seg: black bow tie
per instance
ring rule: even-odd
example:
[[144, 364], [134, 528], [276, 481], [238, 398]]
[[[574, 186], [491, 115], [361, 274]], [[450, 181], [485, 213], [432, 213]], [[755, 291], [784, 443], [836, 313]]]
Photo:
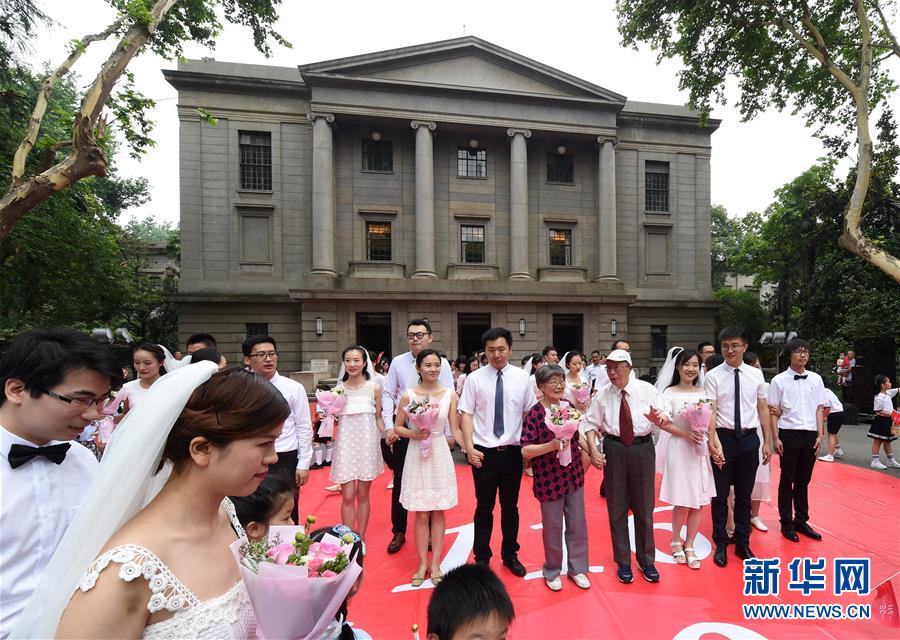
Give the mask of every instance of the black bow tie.
[[808, 375], [808, 374], [801, 375], [797, 374], [794, 375], [794, 380], [803, 380], [807, 379]]
[[67, 452], [71, 446], [70, 442], [41, 447], [35, 447], [18, 444], [11, 445], [8, 457], [9, 464], [14, 469], [18, 468], [30, 460], [38, 456], [43, 456], [58, 465], [64, 461]]

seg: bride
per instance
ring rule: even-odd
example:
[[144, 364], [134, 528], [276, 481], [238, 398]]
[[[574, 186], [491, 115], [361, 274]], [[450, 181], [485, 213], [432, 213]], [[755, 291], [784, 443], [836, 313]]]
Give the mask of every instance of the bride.
[[131, 412], [116, 431], [93, 488], [57, 550], [12, 637], [107, 638], [171, 638], [254, 637], [256, 623], [247, 593], [228, 545], [244, 535], [227, 495], [251, 495], [277, 458], [273, 445], [290, 410], [276, 388], [255, 374], [236, 369], [216, 373], [216, 364], [204, 362], [180, 368], [151, 387], [146, 402]]

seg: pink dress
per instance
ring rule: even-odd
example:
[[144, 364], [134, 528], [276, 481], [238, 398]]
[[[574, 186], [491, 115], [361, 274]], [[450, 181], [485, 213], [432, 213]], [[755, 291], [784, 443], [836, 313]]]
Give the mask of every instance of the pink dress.
[[340, 414], [334, 448], [333, 460], [330, 472], [331, 481], [335, 483], [344, 483], [356, 480], [371, 481], [383, 472], [383, 462], [381, 452], [381, 434], [377, 427], [375, 411], [375, 381], [367, 381], [363, 387], [355, 390], [343, 387], [347, 401]]
[[[419, 440], [411, 439], [408, 447], [403, 470], [403, 480], [399, 499], [404, 508], [410, 511], [439, 511], [448, 509], [456, 505], [458, 501], [455, 468], [450, 449], [444, 434], [447, 428], [450, 403], [452, 391], [446, 390], [439, 400], [439, 420], [431, 439], [431, 450], [428, 457], [422, 457]], [[407, 390], [407, 396], [411, 401], [424, 398], [414, 394], [412, 390]]]
[[[689, 438], [675, 437], [663, 431], [657, 446], [658, 465], [662, 472], [662, 478], [659, 497], [661, 501], [677, 506], [697, 508], [710, 503], [711, 499], [717, 495], [709, 456], [698, 456], [695, 452], [693, 443]], [[672, 416], [672, 423], [681, 429], [690, 430], [681, 413], [684, 407], [706, 397], [701, 387], [696, 392], [684, 393], [668, 388], [662, 393], [663, 409]]]

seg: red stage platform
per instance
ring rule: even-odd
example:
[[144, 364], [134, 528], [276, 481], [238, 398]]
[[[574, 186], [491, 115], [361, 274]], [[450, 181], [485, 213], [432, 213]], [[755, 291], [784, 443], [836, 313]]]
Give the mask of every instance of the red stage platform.
[[[776, 503], [762, 503], [761, 516], [771, 530], [752, 533], [751, 546], [759, 558], [780, 558], [779, 594], [763, 596], [744, 595], [742, 564], [729, 548], [729, 565], [724, 569], [714, 566], [711, 556], [711, 520], [707, 506], [696, 547], [703, 564], [698, 572], [673, 563], [670, 555], [671, 507], [658, 502], [656, 510], [658, 584], [647, 584], [636, 571], [634, 584], [624, 585], [616, 581], [605, 502], [598, 494], [600, 474], [593, 470], [587, 475], [586, 508], [589, 529], [592, 589], [584, 592], [565, 579], [563, 592], [553, 593], [546, 587], [539, 571], [543, 562], [539, 507], [531, 492], [530, 478], [523, 478], [520, 500], [520, 559], [530, 572], [524, 580], [513, 577], [499, 561], [499, 506], [495, 516], [492, 566], [507, 586], [518, 614], [509, 635], [513, 640], [620, 638], [638, 639], [813, 638], [900, 638], [900, 614], [894, 594], [900, 594], [900, 532], [898, 480], [890, 475], [840, 464], [817, 464], [810, 489], [811, 524], [825, 537], [820, 543], [803, 537], [794, 544], [780, 536]], [[427, 606], [432, 590], [430, 582], [417, 589], [408, 585], [417, 565], [410, 518], [406, 544], [396, 556], [385, 553], [390, 537], [390, 493], [385, 487], [391, 476], [388, 471], [372, 485], [373, 504], [362, 589], [350, 603], [350, 619], [360, 634], [377, 640], [411, 638], [411, 624], [418, 623], [424, 640]], [[443, 572], [463, 562], [471, 562], [472, 518], [475, 501], [470, 469], [457, 465], [460, 504], [446, 514], [448, 530], [442, 565]], [[871, 619], [797, 619], [798, 609], [787, 609], [794, 619], [768, 620], [746, 619], [742, 604], [779, 605], [841, 605], [843, 615], [848, 613], [847, 605], [871, 605]], [[301, 496], [301, 515], [316, 514], [320, 523], [339, 521], [340, 496], [324, 492], [328, 469], [313, 472]], [[834, 595], [835, 575], [832, 565], [834, 558], [871, 558], [870, 592], [864, 596], [853, 593]], [[794, 557], [825, 558], [826, 589], [806, 595], [789, 588], [789, 563]], [[772, 495], [776, 495], [778, 472], [774, 461]], [[805, 607], [806, 615], [816, 615], [816, 607]]]

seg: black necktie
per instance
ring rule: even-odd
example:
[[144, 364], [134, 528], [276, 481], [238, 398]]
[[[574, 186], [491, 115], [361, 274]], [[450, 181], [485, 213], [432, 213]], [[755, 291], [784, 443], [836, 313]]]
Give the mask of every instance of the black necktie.
[[796, 374], [794, 376], [794, 380], [803, 380], [807, 379], [807, 374], [802, 375]]
[[11, 468], [16, 469], [37, 456], [43, 456], [58, 465], [62, 463], [71, 445], [70, 443], [60, 443], [62, 444], [40, 447], [34, 447], [26, 445], [16, 444], [11, 445], [8, 456], [8, 460]]
[[504, 395], [502, 374], [502, 370], [498, 370], [495, 391], [494, 425], [493, 430], [494, 435], [500, 439], [503, 435], [505, 430], [504, 421]]
[[739, 378], [740, 370], [735, 368], [734, 385], [735, 394], [734, 427], [735, 431], [739, 431], [742, 429], [741, 422], [741, 399], [740, 380]]

